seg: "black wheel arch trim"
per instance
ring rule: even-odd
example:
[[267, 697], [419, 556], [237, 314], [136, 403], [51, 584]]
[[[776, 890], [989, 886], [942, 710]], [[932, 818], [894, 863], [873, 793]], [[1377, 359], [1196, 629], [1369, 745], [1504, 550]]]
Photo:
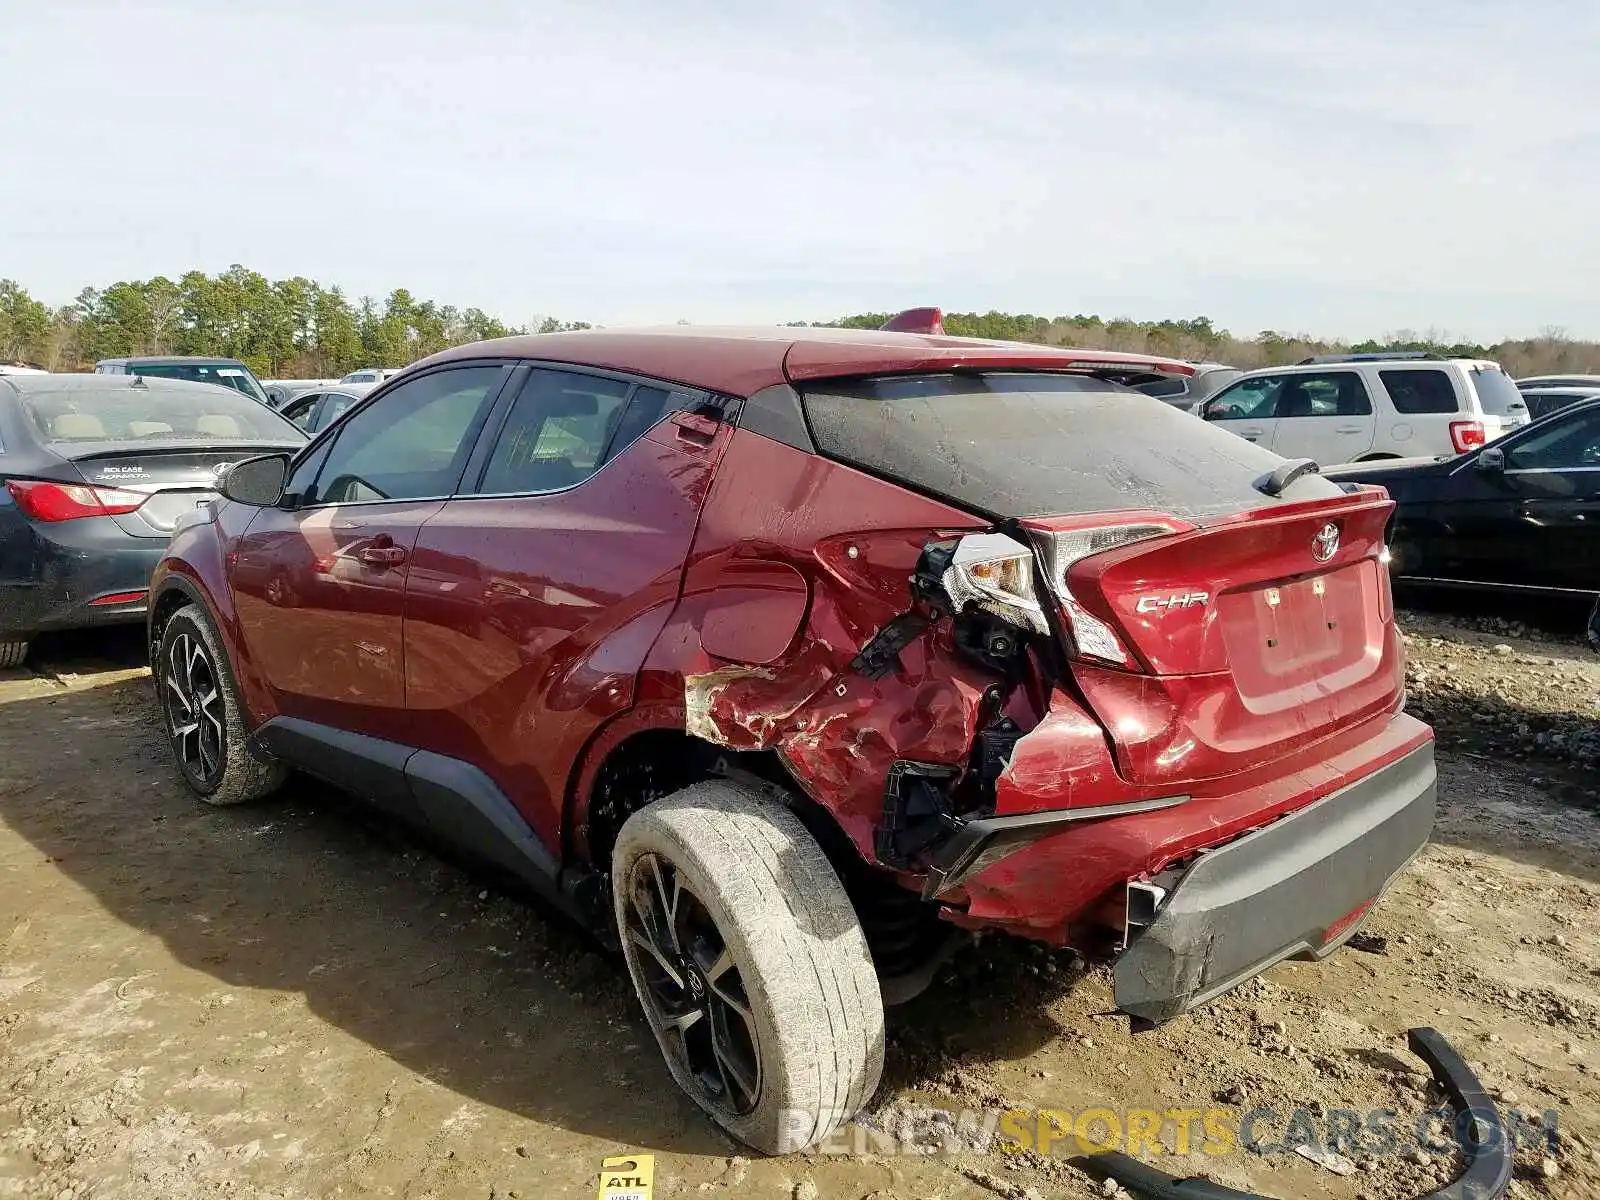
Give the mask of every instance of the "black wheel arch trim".
[[158, 589], [150, 594], [147, 601], [147, 640], [153, 648], [158, 635], [157, 618], [166, 598], [175, 592], [180, 593], [191, 603], [201, 606], [214, 627], [218, 625], [215, 610], [203, 590], [187, 577], [179, 574], [168, 574], [162, 581]]
[[[1426, 1063], [1434, 1078], [1457, 1113], [1470, 1115], [1473, 1137], [1462, 1146], [1465, 1165], [1461, 1175], [1443, 1187], [1420, 1196], [1416, 1200], [1500, 1200], [1507, 1192], [1513, 1172], [1513, 1150], [1505, 1123], [1482, 1085], [1459, 1054], [1436, 1029], [1420, 1027], [1407, 1031], [1409, 1049]], [[1074, 1164], [1095, 1176], [1112, 1178], [1136, 1195], [1156, 1200], [1269, 1200], [1257, 1194], [1239, 1191], [1200, 1177], [1178, 1178], [1118, 1151], [1076, 1158]]]

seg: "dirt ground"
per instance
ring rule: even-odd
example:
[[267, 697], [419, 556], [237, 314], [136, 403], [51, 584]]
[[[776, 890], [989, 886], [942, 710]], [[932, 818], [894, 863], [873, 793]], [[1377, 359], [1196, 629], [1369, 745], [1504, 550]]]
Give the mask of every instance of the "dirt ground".
[[[749, 1161], [671, 1087], [618, 966], [565, 924], [308, 782], [259, 807], [216, 812], [189, 800], [171, 771], [135, 638], [100, 635], [45, 643], [28, 671], [0, 673], [0, 1197], [593, 1197], [602, 1156], [653, 1151], [659, 1196], [954, 1200], [1117, 1195], [1069, 1162], [1070, 1138], [1047, 1155], [1009, 1152], [979, 1132], [933, 1154], [895, 1154], [883, 1134], [842, 1152]], [[1418, 1116], [1437, 1102], [1403, 1031], [1430, 1024], [1447, 1034], [1502, 1103], [1547, 1123], [1518, 1157], [1516, 1197], [1600, 1196], [1600, 657], [1574, 639], [1477, 618], [1408, 612], [1412, 708], [1440, 728], [1441, 814], [1435, 842], [1380, 906], [1360, 942], [1321, 964], [1287, 964], [1195, 1015], [1137, 1036], [1111, 1014], [1108, 976], [1026, 945], [991, 939], [961, 957], [933, 991], [891, 1014], [888, 1066], [873, 1122], [927, 1143], [927, 1109], [1273, 1109], [1259, 1130], [1268, 1142], [1283, 1136], [1290, 1111], [1395, 1109], [1400, 1153], [1349, 1152], [1350, 1176], [1292, 1153], [1163, 1154], [1163, 1167], [1282, 1197], [1411, 1198], [1443, 1183], [1455, 1167], [1449, 1155], [1406, 1149]]]

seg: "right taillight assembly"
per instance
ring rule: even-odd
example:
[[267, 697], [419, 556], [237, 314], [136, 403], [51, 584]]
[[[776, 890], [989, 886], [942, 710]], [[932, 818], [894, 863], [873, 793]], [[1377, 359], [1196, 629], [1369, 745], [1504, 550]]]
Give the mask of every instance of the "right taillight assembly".
[[1119, 667], [1134, 667], [1135, 659], [1113, 628], [1078, 600], [1067, 577], [1071, 567], [1083, 559], [1144, 540], [1187, 530], [1192, 527], [1171, 517], [1034, 533], [1036, 548], [1000, 533], [964, 535], [952, 550], [940, 583], [955, 613], [974, 607], [1028, 631], [1048, 635], [1051, 626], [1042, 605], [1053, 599], [1070, 644], [1069, 652]]
[[1452, 421], [1449, 426], [1449, 432], [1452, 444], [1456, 453], [1460, 454], [1485, 445], [1487, 440], [1485, 427], [1483, 422], [1475, 420]]
[[1121, 667], [1134, 666], [1134, 658], [1112, 627], [1085, 607], [1074, 594], [1068, 578], [1069, 569], [1082, 559], [1137, 542], [1166, 535], [1188, 527], [1168, 522], [1134, 522], [1052, 532], [1040, 535], [1041, 556], [1049, 587], [1058, 603], [1078, 655]]

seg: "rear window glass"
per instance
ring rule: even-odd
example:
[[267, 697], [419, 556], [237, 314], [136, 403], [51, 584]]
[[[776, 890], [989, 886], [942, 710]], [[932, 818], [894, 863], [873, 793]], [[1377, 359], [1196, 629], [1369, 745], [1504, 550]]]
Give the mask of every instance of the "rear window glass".
[[149, 377], [178, 379], [224, 386], [263, 402], [268, 398], [248, 369], [238, 365], [179, 363], [155, 363], [151, 364], [129, 364], [128, 373]]
[[1160, 398], [1181, 398], [1187, 394], [1190, 382], [1184, 377], [1172, 377], [1137, 385], [1136, 390], [1148, 395]]
[[1494, 368], [1474, 368], [1470, 374], [1482, 408], [1485, 413], [1496, 415], [1522, 414], [1527, 410], [1522, 394], [1510, 378], [1501, 370]]
[[[805, 391], [804, 403], [812, 434], [823, 454], [993, 518], [1150, 509], [1185, 517], [1197, 517], [1272, 504], [1254, 485], [1284, 461], [1278, 455], [1158, 400], [1084, 376], [988, 373], [897, 377], [822, 384]], [[1332, 483], [1306, 475], [1281, 500], [1300, 500], [1341, 493]]]
[[52, 442], [187, 440], [297, 442], [305, 437], [295, 426], [271, 410], [247, 398], [217, 390], [154, 385], [149, 387], [75, 388], [38, 392], [22, 396], [22, 409], [41, 439]]
[[1458, 411], [1458, 404], [1453, 385], [1447, 373], [1437, 369], [1392, 369], [1380, 371], [1380, 377], [1392, 400], [1397, 412], [1404, 414], [1450, 413]]
[[1600, 391], [1530, 391], [1522, 393], [1523, 399], [1531, 417], [1535, 419], [1549, 414], [1582, 400], [1600, 395]]

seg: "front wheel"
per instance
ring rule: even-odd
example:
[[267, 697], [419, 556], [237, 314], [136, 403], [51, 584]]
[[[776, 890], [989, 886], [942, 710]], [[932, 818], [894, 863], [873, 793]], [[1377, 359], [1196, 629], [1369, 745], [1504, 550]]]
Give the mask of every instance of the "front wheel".
[[1597, 599], [1596, 603], [1590, 614], [1586, 629], [1587, 640], [1593, 649], [1600, 652], [1600, 599]]
[[673, 1078], [692, 1099], [735, 1138], [766, 1154], [800, 1151], [853, 1117], [870, 1099], [881, 1077], [884, 1048], [883, 1006], [873, 961], [846, 891], [818, 845], [793, 813], [748, 788], [723, 780], [690, 787], [634, 813], [621, 830], [611, 859], [615, 912], [629, 973]]
[[217, 806], [240, 804], [266, 795], [280, 787], [287, 773], [284, 767], [262, 754], [249, 736], [231, 672], [211, 622], [196, 605], [188, 605], [174, 614], [163, 629], [152, 667], [169, 743], [185, 783], [200, 799]]
[[25, 640], [0, 640], [0, 669], [14, 668], [22, 666], [27, 656], [31, 644]]

